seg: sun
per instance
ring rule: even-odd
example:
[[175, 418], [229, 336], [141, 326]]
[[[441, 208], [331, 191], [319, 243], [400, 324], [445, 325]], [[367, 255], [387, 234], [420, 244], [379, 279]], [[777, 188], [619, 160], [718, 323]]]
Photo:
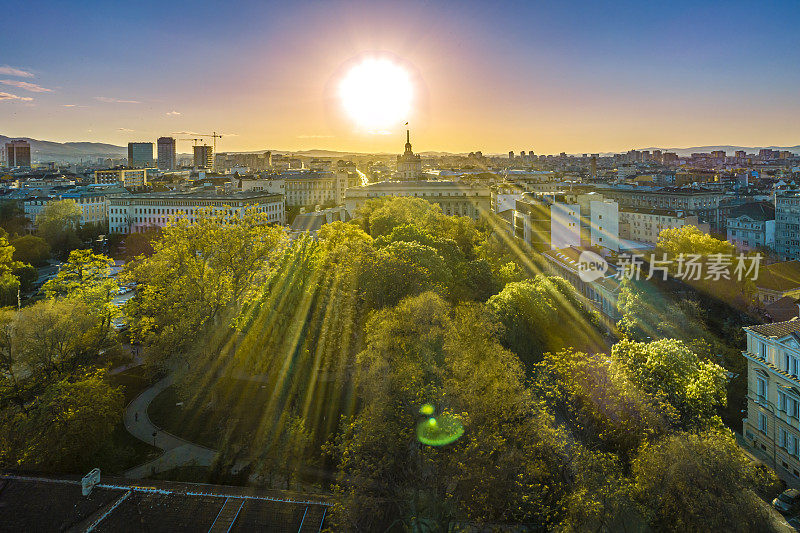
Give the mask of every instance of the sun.
[[339, 97], [344, 110], [359, 128], [368, 133], [381, 133], [407, 120], [410, 112], [413, 98], [413, 84], [407, 70], [388, 58], [367, 58], [347, 71], [339, 85]]

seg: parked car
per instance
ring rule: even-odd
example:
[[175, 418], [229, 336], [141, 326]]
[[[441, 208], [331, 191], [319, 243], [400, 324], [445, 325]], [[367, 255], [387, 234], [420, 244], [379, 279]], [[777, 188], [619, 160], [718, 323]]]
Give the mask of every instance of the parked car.
[[800, 531], [800, 516], [795, 517], [788, 520], [788, 524], [796, 530], [794, 531]]
[[800, 490], [791, 488], [784, 491], [777, 497], [773, 500], [772, 504], [774, 508], [783, 514], [790, 514], [800, 508]]

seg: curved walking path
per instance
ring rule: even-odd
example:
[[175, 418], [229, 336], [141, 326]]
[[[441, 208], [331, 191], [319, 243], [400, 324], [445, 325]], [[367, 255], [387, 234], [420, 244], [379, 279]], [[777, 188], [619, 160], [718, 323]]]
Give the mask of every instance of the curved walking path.
[[217, 455], [217, 451], [198, 445], [171, 434], [155, 426], [150, 420], [147, 413], [147, 409], [152, 400], [172, 384], [173, 378], [169, 375], [144, 391], [126, 407], [124, 415], [124, 424], [128, 432], [138, 439], [162, 449], [164, 453], [158, 458], [129, 469], [124, 473], [125, 477], [138, 479], [183, 465], [190, 464], [201, 466], [210, 466]]

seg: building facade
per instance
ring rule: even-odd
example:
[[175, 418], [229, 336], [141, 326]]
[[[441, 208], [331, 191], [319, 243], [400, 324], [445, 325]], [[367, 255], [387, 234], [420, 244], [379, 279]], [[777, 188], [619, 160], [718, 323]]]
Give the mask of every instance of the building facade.
[[241, 167], [247, 168], [250, 172], [257, 172], [269, 170], [272, 164], [272, 155], [270, 151], [260, 153], [219, 153], [215, 155], [215, 168], [221, 172], [227, 172], [233, 169]]
[[128, 166], [134, 168], [153, 167], [155, 162], [154, 163], [153, 143], [149, 142], [134, 142], [132, 143], [128, 143]]
[[786, 260], [800, 259], [800, 191], [794, 190], [777, 191], [775, 195], [775, 251]]
[[656, 209], [674, 211], [681, 211], [691, 216], [696, 216], [700, 222], [706, 222], [713, 228], [724, 228], [725, 221], [720, 212], [720, 205], [725, 195], [721, 192], [697, 188], [685, 188], [669, 187], [655, 188], [634, 187], [629, 189], [611, 188], [601, 190], [604, 196], [616, 200], [623, 211], [628, 207], [638, 209]]
[[206, 145], [197, 145], [193, 147], [193, 164], [194, 168], [204, 170], [211, 170], [214, 166], [214, 160], [213, 147]]
[[738, 250], [745, 252], [759, 248], [773, 248], [775, 244], [775, 209], [773, 205], [767, 202], [760, 202], [742, 205], [732, 210], [726, 221], [727, 240], [736, 246]]
[[172, 170], [177, 168], [177, 161], [176, 140], [171, 137], [160, 137], [157, 141], [157, 168], [160, 170]]
[[701, 224], [696, 216], [689, 215], [685, 211], [675, 210], [647, 209], [623, 208], [619, 213], [619, 235], [621, 239], [626, 239], [649, 244], [655, 246], [662, 230], [680, 228], [687, 225], [693, 225], [708, 233], [709, 224]]
[[447, 181], [430, 181], [416, 180], [414, 181], [387, 181], [355, 187], [347, 189], [345, 197], [345, 205], [350, 216], [354, 216], [356, 210], [370, 199], [391, 196], [416, 197], [439, 205], [445, 215], [454, 216], [468, 216], [476, 220], [491, 211], [491, 191], [488, 187], [461, 182]]
[[142, 168], [138, 169], [118, 169], [98, 170], [94, 172], [94, 184], [118, 184], [126, 188], [135, 189], [140, 189], [148, 185], [148, 171], [155, 171], [155, 169]]
[[345, 204], [345, 193], [348, 188], [363, 186], [362, 176], [356, 172], [339, 171], [335, 172], [325, 171], [302, 170], [300, 171], [286, 171], [279, 174], [266, 175], [262, 178], [240, 178], [235, 186], [243, 191], [250, 190], [256, 190], [285, 195], [287, 207], [304, 206], [341, 205]]
[[800, 479], [800, 320], [794, 319], [790, 321], [744, 327], [747, 337], [747, 347], [743, 354], [747, 361], [747, 416], [743, 421], [743, 433], [747, 445], [771, 457], [774, 461], [778, 475], [786, 479]]
[[3, 165], [10, 168], [17, 167], [31, 167], [31, 150], [29, 142], [22, 140], [13, 140], [5, 143], [2, 153]]
[[81, 225], [89, 224], [106, 225], [108, 218], [109, 198], [125, 192], [124, 190], [110, 189], [101, 189], [90, 186], [74, 190], [58, 195], [33, 197], [25, 199], [22, 203], [25, 216], [34, 224], [37, 217], [45, 208], [50, 203], [62, 200], [73, 200], [81, 210]]
[[213, 191], [195, 191], [141, 194], [127, 194], [109, 199], [109, 233], [130, 233], [143, 232], [152, 227], [165, 227], [174, 218], [185, 218], [193, 224], [205, 209], [232, 216], [237, 213], [242, 214], [250, 208], [265, 214], [268, 223], [285, 224], [285, 212], [283, 196], [264, 192], [250, 192], [220, 193]]

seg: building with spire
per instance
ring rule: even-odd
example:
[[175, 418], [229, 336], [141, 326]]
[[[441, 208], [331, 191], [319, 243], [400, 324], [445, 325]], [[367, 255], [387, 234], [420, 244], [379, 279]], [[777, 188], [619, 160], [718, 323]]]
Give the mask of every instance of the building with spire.
[[408, 180], [422, 179], [422, 164], [420, 155], [414, 154], [412, 150], [412, 146], [410, 142], [410, 131], [407, 129], [407, 141], [405, 145], [405, 150], [403, 154], [397, 156], [397, 173], [399, 179]]

